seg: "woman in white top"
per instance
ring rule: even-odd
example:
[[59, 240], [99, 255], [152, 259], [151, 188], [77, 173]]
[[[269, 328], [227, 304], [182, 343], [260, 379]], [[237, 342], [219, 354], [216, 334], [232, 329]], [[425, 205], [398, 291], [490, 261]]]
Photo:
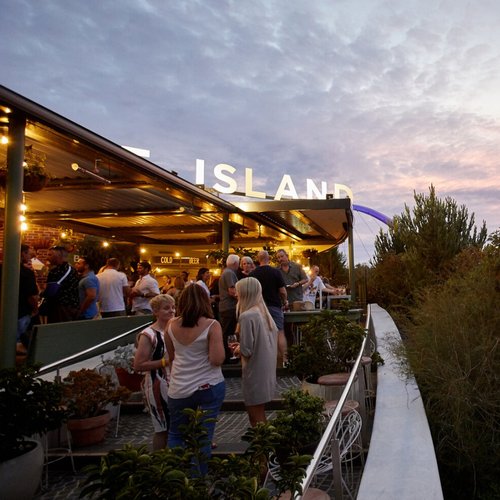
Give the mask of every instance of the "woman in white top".
[[137, 349], [134, 359], [134, 370], [138, 372], [146, 372], [142, 384], [142, 389], [152, 420], [154, 430], [153, 449], [158, 450], [166, 447], [169, 422], [169, 414], [167, 402], [168, 392], [168, 358], [165, 348], [163, 333], [168, 322], [175, 314], [175, 300], [170, 296], [162, 294], [150, 299], [150, 305], [156, 318], [155, 322], [140, 333], [137, 338]]
[[184, 289], [179, 299], [178, 305], [179, 317], [172, 319], [167, 326], [165, 342], [171, 363], [171, 370], [168, 403], [170, 414], [170, 426], [168, 436], [168, 447], [186, 446], [180, 426], [188, 423], [188, 418], [183, 412], [185, 408], [206, 410], [203, 423], [209, 434], [201, 447], [206, 459], [193, 466], [199, 467], [199, 474], [207, 474], [207, 462], [211, 454], [211, 443], [215, 429], [215, 420], [219, 413], [225, 394], [225, 383], [221, 367], [225, 358], [221, 326], [213, 317], [209, 299], [205, 291], [195, 283]]
[[197, 275], [196, 280], [196, 284], [200, 285], [205, 291], [206, 292], [208, 297], [210, 298], [210, 290], [208, 286], [208, 283], [210, 279], [210, 270], [207, 268], [200, 268]]
[[271, 401], [275, 395], [276, 381], [277, 349], [278, 331], [276, 325], [265, 304], [262, 295], [261, 283], [255, 277], [249, 277], [235, 283], [238, 297], [237, 311], [240, 340], [239, 346], [235, 347], [234, 354], [240, 354], [242, 361], [242, 387], [243, 397], [251, 426], [254, 427], [257, 423], [266, 421], [265, 408], [265, 403]]

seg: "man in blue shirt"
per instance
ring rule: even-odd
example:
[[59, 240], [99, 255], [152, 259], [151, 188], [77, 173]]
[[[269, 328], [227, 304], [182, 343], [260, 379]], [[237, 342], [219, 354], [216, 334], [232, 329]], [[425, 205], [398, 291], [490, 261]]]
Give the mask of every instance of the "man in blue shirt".
[[92, 319], [98, 317], [98, 310], [97, 303], [99, 288], [99, 281], [91, 267], [86, 257], [80, 257], [75, 266], [76, 269], [80, 276], [80, 280], [78, 285], [79, 301], [80, 304], [79, 309], [78, 319]]

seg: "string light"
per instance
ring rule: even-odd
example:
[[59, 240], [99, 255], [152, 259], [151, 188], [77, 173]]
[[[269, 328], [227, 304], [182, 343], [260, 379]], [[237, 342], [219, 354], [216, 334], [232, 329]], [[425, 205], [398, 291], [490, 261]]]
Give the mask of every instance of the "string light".
[[23, 201], [20, 205], [20, 209], [21, 213], [19, 217], [20, 222], [21, 222], [20, 226], [20, 230], [23, 231], [27, 231], [28, 227], [27, 220], [25, 213], [27, 209], [27, 205], [25, 203], [24, 194], [23, 197]]

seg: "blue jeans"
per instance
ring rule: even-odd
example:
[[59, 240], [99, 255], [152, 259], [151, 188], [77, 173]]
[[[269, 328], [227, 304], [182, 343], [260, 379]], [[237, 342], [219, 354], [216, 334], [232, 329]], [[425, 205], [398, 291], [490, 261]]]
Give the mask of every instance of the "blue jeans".
[[[189, 419], [183, 412], [184, 409], [189, 408], [194, 410], [198, 408], [207, 412], [203, 424], [208, 433], [207, 441], [203, 443], [202, 451], [208, 461], [211, 455], [211, 445], [215, 429], [216, 422], [207, 422], [205, 419], [210, 418], [216, 419], [218, 415], [225, 396], [225, 380], [218, 384], [205, 389], [195, 391], [190, 397], [178, 399], [168, 398], [168, 406], [170, 414], [170, 425], [168, 433], [168, 448], [178, 447], [185, 447], [182, 431], [178, 428], [188, 423]], [[206, 474], [209, 466], [204, 462], [199, 464], [201, 474]]]
[[31, 315], [26, 315], [18, 319], [17, 330], [16, 341], [20, 343], [23, 334], [26, 333], [31, 321]]

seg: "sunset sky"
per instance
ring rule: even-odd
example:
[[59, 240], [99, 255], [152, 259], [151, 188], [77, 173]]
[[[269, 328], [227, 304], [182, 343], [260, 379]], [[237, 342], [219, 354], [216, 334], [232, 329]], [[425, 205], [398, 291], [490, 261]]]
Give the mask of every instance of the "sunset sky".
[[[194, 183], [196, 158], [205, 159], [208, 186], [216, 182], [211, 173], [215, 164], [226, 163], [236, 167], [242, 191], [245, 166], [253, 168], [254, 188], [273, 196], [284, 173], [290, 175], [300, 196], [305, 197], [306, 178], [326, 182], [333, 193], [333, 183], [345, 184], [353, 190], [354, 203], [367, 206], [390, 216], [401, 213], [405, 203], [412, 206], [414, 190], [425, 193], [432, 182], [441, 198], [449, 196], [475, 213], [478, 226], [484, 219], [490, 233], [500, 227], [500, 3], [496, 0], [397, 1], [363, 0], [246, 1], [208, 0], [191, 1], [145, 0], [0, 0], [2, 35], [0, 46], [0, 83], [119, 144], [150, 149], [152, 161]], [[374, 237], [382, 225], [369, 217], [355, 213], [355, 261], [367, 262], [372, 254]]]

